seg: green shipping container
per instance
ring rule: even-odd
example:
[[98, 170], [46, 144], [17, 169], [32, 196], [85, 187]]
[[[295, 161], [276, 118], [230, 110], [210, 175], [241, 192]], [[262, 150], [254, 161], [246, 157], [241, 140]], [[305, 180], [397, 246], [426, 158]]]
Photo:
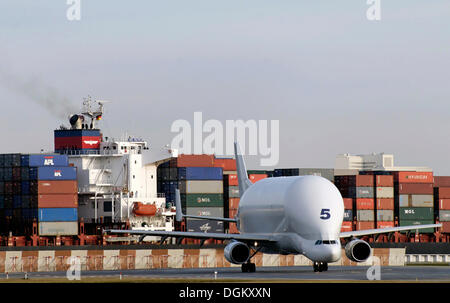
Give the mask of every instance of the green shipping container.
[[400, 207], [399, 210], [399, 219], [402, 220], [433, 220], [434, 218], [434, 212], [433, 207]]
[[200, 193], [198, 194], [182, 194], [180, 195], [181, 199], [182, 207], [224, 207], [224, 203], [223, 194], [216, 194]]
[[[423, 225], [428, 224], [434, 224], [434, 221], [432, 220], [400, 220], [399, 223], [400, 226]], [[435, 229], [436, 228], [427, 228], [423, 229], [419, 229], [418, 232], [423, 234], [424, 233], [434, 233]], [[415, 230], [411, 230], [408, 232], [415, 233]], [[409, 231], [401, 231], [401, 233], [406, 233]]]

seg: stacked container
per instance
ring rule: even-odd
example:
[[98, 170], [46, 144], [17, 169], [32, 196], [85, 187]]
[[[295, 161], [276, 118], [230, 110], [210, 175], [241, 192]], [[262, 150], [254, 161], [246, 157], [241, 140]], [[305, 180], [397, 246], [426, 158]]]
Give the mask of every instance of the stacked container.
[[[234, 218], [237, 214], [240, 200], [237, 174], [233, 174], [223, 175], [224, 187], [224, 197], [225, 201], [226, 213], [228, 218]], [[232, 223], [229, 223], [228, 226], [229, 233], [239, 233], [236, 224]]]
[[375, 197], [376, 221], [376, 228], [380, 229], [383, 228], [394, 227], [394, 184], [393, 175], [374, 173]]
[[[434, 214], [433, 183], [433, 172], [421, 172], [401, 171], [399, 172], [394, 172], [395, 197], [396, 201], [395, 206], [399, 208], [395, 209], [399, 219], [399, 225], [402, 226], [428, 224], [434, 224]], [[434, 232], [434, 228], [428, 229], [420, 229], [418, 233], [430, 233]]]
[[344, 206], [344, 217], [341, 229], [341, 232], [345, 232], [352, 231], [353, 229], [353, 215], [354, 203], [354, 199], [350, 198], [343, 198]]
[[444, 233], [450, 233], [450, 176], [438, 176], [440, 177], [434, 176], [434, 199], [435, 215], [439, 218], [439, 222], [443, 224], [441, 230]]

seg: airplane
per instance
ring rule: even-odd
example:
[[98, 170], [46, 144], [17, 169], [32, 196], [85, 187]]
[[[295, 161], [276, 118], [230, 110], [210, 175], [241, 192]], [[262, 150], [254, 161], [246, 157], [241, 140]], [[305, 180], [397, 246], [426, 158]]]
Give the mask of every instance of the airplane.
[[349, 238], [344, 247], [346, 257], [355, 262], [365, 262], [372, 254], [372, 249], [366, 241], [357, 238], [365, 235], [369, 235], [427, 228], [438, 228], [443, 224], [432, 224], [408, 226], [341, 232], [341, 227], [344, 215], [343, 199], [337, 187], [331, 181], [319, 176], [298, 176], [265, 178], [253, 184], [248, 177], [245, 163], [236, 141], [234, 147], [238, 179], [240, 198], [237, 215], [233, 218], [210, 217], [186, 215], [181, 212], [181, 205], [180, 192], [176, 189], [176, 220], [180, 222], [183, 218], [204, 219], [236, 223], [240, 234], [192, 232], [174, 231], [114, 230], [106, 230], [105, 233], [116, 233], [140, 235], [139, 242], [147, 236], [161, 236], [161, 244], [169, 237], [175, 237], [179, 245], [184, 238], [191, 238], [202, 239], [201, 245], [208, 239], [228, 240], [229, 242], [224, 249], [224, 256], [231, 264], [240, 264], [242, 272], [255, 272], [257, 266], [250, 260], [259, 252], [269, 254], [296, 255], [300, 254], [305, 256], [313, 262], [313, 270], [317, 272], [328, 271], [328, 263], [340, 261], [342, 248], [340, 238]]

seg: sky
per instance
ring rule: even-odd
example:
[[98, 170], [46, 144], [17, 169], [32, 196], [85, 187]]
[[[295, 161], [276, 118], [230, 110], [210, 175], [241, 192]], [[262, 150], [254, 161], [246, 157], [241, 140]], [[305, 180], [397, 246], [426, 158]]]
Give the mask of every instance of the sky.
[[450, 175], [450, 84], [450, 2], [446, 0], [425, 1], [415, 0], [381, 1], [381, 21], [369, 21], [365, 14], [370, 7], [365, 0], [332, 1], [208, 0], [131, 1], [81, 0], [81, 17], [79, 21], [68, 21], [66, 12], [70, 7], [65, 0], [13, 0], [0, 2], [0, 125], [3, 137], [0, 152], [36, 152], [53, 150], [53, 130], [67, 123], [69, 114], [80, 112], [83, 98], [89, 95], [95, 99], [108, 100], [100, 126], [105, 136], [120, 138], [125, 133], [149, 140], [151, 148], [158, 149], [171, 142], [176, 135], [170, 127], [178, 118], [193, 122], [195, 112], [202, 112], [203, 120], [214, 119], [223, 123], [227, 120], [279, 120], [279, 163], [274, 167], [260, 167], [260, 155], [246, 157], [248, 168], [317, 167], [333, 167], [336, 155], [343, 153], [360, 154], [382, 152], [394, 154], [396, 165], [432, 167], [436, 175]]

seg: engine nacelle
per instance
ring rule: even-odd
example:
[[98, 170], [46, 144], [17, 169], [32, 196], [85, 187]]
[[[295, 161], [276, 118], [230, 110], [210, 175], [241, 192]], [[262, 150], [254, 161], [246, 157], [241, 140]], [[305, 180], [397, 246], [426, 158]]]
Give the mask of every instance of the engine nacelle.
[[244, 243], [236, 241], [233, 241], [226, 246], [224, 250], [224, 255], [227, 261], [228, 261], [233, 264], [242, 264], [247, 262], [250, 256], [250, 248]]
[[351, 261], [358, 262], [363, 262], [367, 260], [370, 256], [371, 254], [371, 249], [370, 245], [366, 242], [362, 240], [358, 239], [355, 239], [351, 241], [345, 246], [345, 251], [346, 255]]

